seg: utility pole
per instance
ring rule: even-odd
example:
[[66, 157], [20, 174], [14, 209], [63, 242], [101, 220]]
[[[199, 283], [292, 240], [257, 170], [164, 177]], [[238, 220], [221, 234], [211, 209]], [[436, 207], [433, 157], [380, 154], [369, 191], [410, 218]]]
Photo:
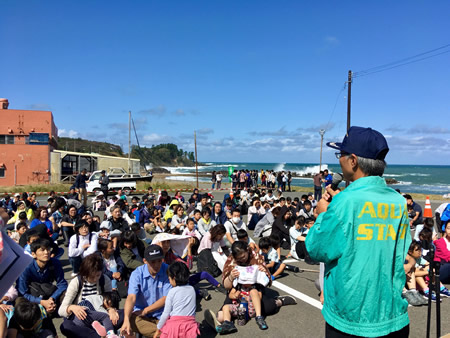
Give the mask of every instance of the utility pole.
[[197, 183], [196, 187], [199, 188], [198, 170], [197, 151], [196, 136], [196, 131], [194, 131], [194, 136], [195, 152], [195, 159], [196, 175], [196, 183]]
[[131, 156], [131, 111], [129, 111], [129, 129], [128, 146], [129, 146], [128, 153], [128, 174], [132, 173], [131, 172], [131, 166], [130, 162]]
[[351, 124], [351, 92], [352, 76], [352, 72], [350, 69], [348, 72], [348, 83], [347, 81], [348, 86], [347, 105], [347, 133], [350, 128]]
[[319, 172], [321, 171], [322, 159], [322, 153], [323, 143], [323, 139], [325, 131], [325, 129], [321, 129], [319, 132], [320, 136], [321, 134], [321, 138], [320, 155], [320, 159]]

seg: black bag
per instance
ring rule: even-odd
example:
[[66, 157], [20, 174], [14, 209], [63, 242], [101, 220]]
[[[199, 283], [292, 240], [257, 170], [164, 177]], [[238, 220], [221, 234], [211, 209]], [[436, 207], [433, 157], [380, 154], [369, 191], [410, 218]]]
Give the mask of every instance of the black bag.
[[30, 286], [29, 287], [30, 293], [32, 296], [41, 298], [45, 300], [49, 299], [52, 295], [57, 289], [57, 287], [51, 283], [47, 283], [31, 282]]
[[206, 271], [214, 277], [218, 277], [222, 273], [213, 257], [210, 249], [203, 249], [198, 256], [197, 263], [197, 268], [198, 272]]

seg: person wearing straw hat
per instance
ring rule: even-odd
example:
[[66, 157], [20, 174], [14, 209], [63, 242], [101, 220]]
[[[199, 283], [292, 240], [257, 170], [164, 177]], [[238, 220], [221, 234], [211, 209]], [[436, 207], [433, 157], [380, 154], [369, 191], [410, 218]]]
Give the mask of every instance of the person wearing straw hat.
[[326, 337], [378, 337], [382, 336], [397, 337], [408, 337], [409, 333], [408, 302], [401, 296], [406, 280], [403, 264], [411, 241], [405, 199], [394, 190], [387, 186], [382, 176], [386, 166], [385, 157], [389, 150], [385, 136], [371, 128], [351, 127], [341, 143], [327, 143], [328, 146], [338, 150], [336, 154], [345, 179], [351, 183], [343, 192], [334, 191], [330, 184], [317, 206], [318, 217], [314, 225], [309, 231], [305, 242], [307, 250], [313, 260], [325, 263], [324, 292], [324, 305], [322, 311], [326, 324]]

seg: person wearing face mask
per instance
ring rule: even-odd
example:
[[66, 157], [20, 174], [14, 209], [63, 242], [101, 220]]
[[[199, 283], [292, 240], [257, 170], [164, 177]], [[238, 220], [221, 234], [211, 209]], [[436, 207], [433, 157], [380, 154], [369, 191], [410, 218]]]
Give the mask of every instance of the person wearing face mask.
[[248, 218], [247, 216], [248, 224], [248, 229], [250, 230], [254, 230], [257, 223], [263, 218], [266, 213], [266, 209], [262, 207], [259, 197], [254, 197], [252, 201], [252, 205], [248, 210]]
[[230, 244], [233, 244], [237, 239], [238, 241], [237, 235], [237, 231], [241, 229], [243, 230], [247, 230], [247, 228], [246, 224], [242, 221], [241, 216], [241, 212], [239, 208], [235, 208], [232, 212], [232, 218], [225, 223], [224, 225], [226, 229], [226, 238]]

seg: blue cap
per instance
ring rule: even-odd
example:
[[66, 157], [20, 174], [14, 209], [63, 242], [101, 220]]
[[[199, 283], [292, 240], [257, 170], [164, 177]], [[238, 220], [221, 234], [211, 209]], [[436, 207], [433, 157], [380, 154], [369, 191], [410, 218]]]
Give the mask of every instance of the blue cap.
[[387, 142], [384, 136], [379, 132], [370, 128], [366, 128], [354, 126], [348, 130], [348, 132], [341, 143], [328, 142], [327, 146], [348, 154], [354, 154], [364, 158], [385, 160], [384, 159], [389, 150]]

